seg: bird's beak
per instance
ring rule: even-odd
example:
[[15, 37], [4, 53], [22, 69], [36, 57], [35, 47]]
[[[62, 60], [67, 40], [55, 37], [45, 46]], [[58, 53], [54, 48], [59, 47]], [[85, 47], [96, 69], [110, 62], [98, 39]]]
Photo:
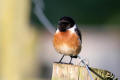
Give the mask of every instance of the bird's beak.
[[59, 27], [57, 28], [61, 31], [59, 32], [65, 32], [67, 30], [66, 27], [57, 26]]

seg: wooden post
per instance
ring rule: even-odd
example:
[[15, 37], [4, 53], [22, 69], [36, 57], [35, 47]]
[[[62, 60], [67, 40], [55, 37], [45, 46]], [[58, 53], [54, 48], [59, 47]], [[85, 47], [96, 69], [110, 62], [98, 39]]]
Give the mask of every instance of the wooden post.
[[37, 36], [36, 32], [31, 28], [29, 23], [30, 7], [30, 0], [0, 0], [0, 80], [26, 80], [32, 76], [28, 76], [32, 74], [33, 74], [34, 70], [35, 54], [35, 48], [36, 44]]
[[[77, 66], [78, 65], [64, 64], [54, 63], [53, 66], [52, 80], [91, 80], [91, 79], [86, 68], [85, 67]], [[112, 74], [108, 71], [94, 68], [90, 68], [91, 73], [94, 80], [109, 80], [106, 78], [111, 77], [110, 75]]]

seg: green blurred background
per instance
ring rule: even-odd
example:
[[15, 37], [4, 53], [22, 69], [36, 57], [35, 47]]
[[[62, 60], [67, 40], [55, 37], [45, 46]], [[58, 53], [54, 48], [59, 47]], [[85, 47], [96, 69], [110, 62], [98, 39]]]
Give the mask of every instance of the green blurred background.
[[[120, 0], [44, 0], [44, 12], [48, 19], [54, 24], [56, 24], [59, 18], [63, 16], [69, 16], [75, 19], [75, 20], [77, 24], [86, 25], [101, 25], [105, 24], [120, 25]], [[34, 4], [32, 4], [32, 8], [31, 21], [36, 24], [40, 24], [41, 23], [34, 14], [33, 12]]]

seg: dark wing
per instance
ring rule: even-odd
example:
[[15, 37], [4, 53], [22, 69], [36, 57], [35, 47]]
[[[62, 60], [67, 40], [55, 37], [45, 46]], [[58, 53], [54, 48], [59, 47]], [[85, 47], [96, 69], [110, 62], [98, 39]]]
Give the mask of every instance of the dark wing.
[[79, 37], [81, 41], [82, 44], [82, 36], [80, 30], [79, 31], [78, 26], [75, 30], [75, 31]]

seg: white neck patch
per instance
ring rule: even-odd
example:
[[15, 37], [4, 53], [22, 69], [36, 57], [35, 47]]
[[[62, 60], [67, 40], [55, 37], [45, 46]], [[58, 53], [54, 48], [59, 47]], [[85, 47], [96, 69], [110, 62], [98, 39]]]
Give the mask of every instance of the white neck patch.
[[60, 32], [58, 28], [57, 27], [56, 33]]
[[71, 28], [67, 30], [72, 31], [70, 32], [74, 33], [76, 28], [77, 28], [76, 25], [76, 24]]
[[[76, 23], [73, 27], [68, 29], [70, 32], [74, 33], [76, 28], [77, 28]], [[58, 28], [57, 27], [56, 33], [60, 32]]]

